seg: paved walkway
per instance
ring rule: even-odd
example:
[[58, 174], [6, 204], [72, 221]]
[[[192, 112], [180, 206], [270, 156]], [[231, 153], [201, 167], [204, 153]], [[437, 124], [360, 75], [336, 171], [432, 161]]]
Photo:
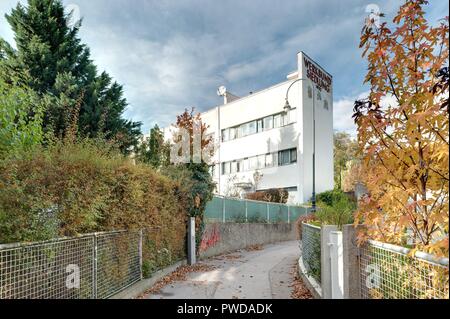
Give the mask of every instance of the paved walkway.
[[231, 254], [209, 259], [200, 262], [217, 268], [210, 271], [188, 274], [188, 280], [171, 283], [162, 289], [158, 294], [148, 295], [143, 298], [150, 299], [230, 299], [234, 298], [245, 299], [289, 299], [292, 290], [290, 286], [294, 279], [293, 268], [298, 259], [299, 253], [299, 241], [290, 241], [277, 244], [264, 246], [262, 250], [248, 251], [244, 250]]

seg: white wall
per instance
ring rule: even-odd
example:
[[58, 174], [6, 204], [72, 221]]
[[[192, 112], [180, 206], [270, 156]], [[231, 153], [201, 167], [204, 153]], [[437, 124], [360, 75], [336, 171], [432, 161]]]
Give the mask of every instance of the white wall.
[[[328, 92], [324, 89], [320, 90], [322, 100], [317, 100], [317, 89], [315, 89], [314, 101], [315, 111], [316, 131], [315, 176], [316, 194], [324, 191], [333, 189], [334, 185], [333, 154], [333, 90], [331, 85], [330, 92]], [[301, 191], [304, 201], [308, 201], [311, 197], [312, 193], [312, 184], [313, 176], [312, 172], [313, 130], [313, 99], [308, 97], [308, 86], [312, 86], [311, 81], [307, 80], [302, 82], [301, 98], [303, 102], [302, 105], [302, 112], [299, 112], [303, 126], [303, 138], [300, 142], [299, 153], [302, 165], [302, 184]], [[308, 76], [304, 61], [304, 57], [314, 63], [308, 56], [301, 52], [298, 54], [299, 73], [301, 78], [308, 78]], [[328, 100], [328, 111], [324, 108], [324, 100]], [[316, 64], [314, 65], [326, 73], [321, 67]]]

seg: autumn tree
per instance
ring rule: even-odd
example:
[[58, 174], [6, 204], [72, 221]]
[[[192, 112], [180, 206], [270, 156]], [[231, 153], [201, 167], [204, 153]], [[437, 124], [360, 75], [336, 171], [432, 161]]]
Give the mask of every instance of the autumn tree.
[[189, 157], [187, 161], [183, 163], [178, 163], [175, 165], [183, 166], [191, 172], [194, 183], [191, 190], [192, 198], [188, 209], [190, 216], [202, 216], [208, 201], [212, 200], [212, 193], [214, 188], [214, 184], [209, 169], [210, 163], [204, 158], [196, 158], [196, 154], [198, 154], [205, 150], [209, 151], [209, 156], [213, 155], [213, 148], [211, 147], [214, 142], [212, 136], [206, 134], [207, 126], [201, 119], [200, 113], [196, 113], [193, 107], [191, 110], [185, 110], [182, 114], [178, 116], [175, 125], [175, 131], [173, 135], [173, 140], [174, 144], [182, 143], [182, 131], [186, 132], [188, 136], [187, 145], [182, 145], [182, 147], [187, 147], [189, 152]]
[[440, 255], [448, 255], [449, 189], [449, 115], [448, 85], [449, 73], [448, 67], [449, 47], [448, 15], [433, 26], [426, 20], [424, 10], [428, 2], [424, 0], [414, 0], [403, 3], [393, 21], [393, 25], [389, 27], [386, 22], [376, 24], [369, 20], [363, 28], [360, 45], [368, 62], [368, 71], [364, 81], [370, 85], [370, 93], [367, 99], [356, 101], [353, 116], [358, 127], [358, 143], [364, 155], [363, 167], [365, 179], [370, 195], [361, 205], [356, 215], [357, 220], [366, 225], [366, 236], [388, 242], [399, 244], [410, 243], [416, 248]]
[[[188, 190], [188, 195], [183, 200], [186, 204], [189, 216], [196, 217], [196, 239], [197, 247], [199, 247], [204, 228], [204, 220], [203, 216], [208, 202], [212, 199], [215, 186], [209, 169], [211, 164], [209, 160], [214, 154], [214, 141], [212, 136], [206, 133], [208, 127], [201, 119], [200, 113], [196, 113], [193, 107], [191, 110], [186, 109], [182, 114], [178, 116], [174, 125], [173, 138], [171, 157], [172, 168], [169, 167], [169, 175], [173, 178], [177, 176], [182, 176], [186, 181], [180, 187]], [[185, 162], [173, 160], [172, 156], [180, 155], [187, 148], [189, 155]], [[176, 149], [176, 145], [181, 145], [181, 148]], [[204, 157], [198, 155], [199, 153], [205, 155]], [[185, 179], [186, 175], [188, 175], [189, 179]]]

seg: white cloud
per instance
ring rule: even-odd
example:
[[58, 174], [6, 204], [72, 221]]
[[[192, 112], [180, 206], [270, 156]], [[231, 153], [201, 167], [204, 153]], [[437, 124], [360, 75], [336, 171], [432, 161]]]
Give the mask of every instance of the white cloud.
[[357, 128], [352, 118], [353, 112], [354, 102], [357, 100], [362, 99], [367, 97], [370, 91], [366, 91], [352, 97], [345, 97], [334, 102], [333, 107], [333, 115], [334, 131], [343, 131], [349, 133], [353, 137], [357, 137]]

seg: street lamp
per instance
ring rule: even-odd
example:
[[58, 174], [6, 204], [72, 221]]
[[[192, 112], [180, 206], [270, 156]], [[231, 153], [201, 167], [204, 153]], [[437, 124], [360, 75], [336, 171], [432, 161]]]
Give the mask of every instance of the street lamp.
[[313, 114], [312, 118], [313, 122], [313, 140], [312, 163], [312, 177], [313, 181], [312, 186], [312, 212], [314, 213], [316, 210], [316, 204], [315, 181], [315, 87], [311, 80], [307, 78], [299, 78], [291, 83], [287, 90], [285, 99], [284, 112], [288, 113], [292, 108], [289, 103], [288, 96], [289, 92], [291, 88], [295, 83], [300, 81], [307, 80], [311, 82], [312, 86], [312, 94], [313, 104], [312, 106], [313, 110]]

